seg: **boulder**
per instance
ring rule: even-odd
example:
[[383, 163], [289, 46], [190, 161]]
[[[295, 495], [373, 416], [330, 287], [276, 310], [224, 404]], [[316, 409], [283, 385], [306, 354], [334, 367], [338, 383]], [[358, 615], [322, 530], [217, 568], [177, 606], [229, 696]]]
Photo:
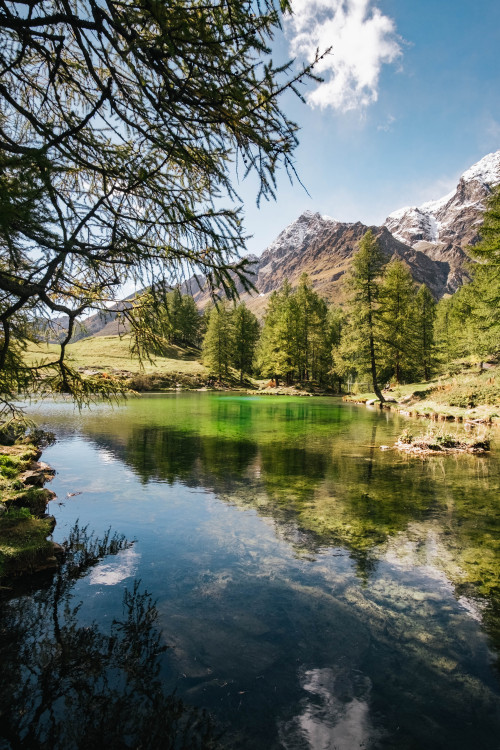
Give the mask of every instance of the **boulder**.
[[32, 462], [28, 471], [23, 473], [20, 478], [23, 484], [33, 486], [41, 487], [54, 476], [56, 472], [47, 464], [43, 462]]

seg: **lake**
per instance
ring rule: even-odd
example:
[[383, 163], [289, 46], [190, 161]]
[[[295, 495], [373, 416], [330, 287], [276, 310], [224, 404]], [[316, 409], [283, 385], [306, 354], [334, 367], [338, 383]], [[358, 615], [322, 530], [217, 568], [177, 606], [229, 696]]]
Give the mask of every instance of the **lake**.
[[[107, 705], [109, 726], [128, 721], [130, 737], [143, 716], [168, 715], [170, 744], [149, 738], [144, 747], [222, 747], [236, 750], [471, 749], [500, 749], [500, 453], [497, 442], [490, 455], [449, 455], [418, 458], [379, 448], [393, 443], [405, 427], [423, 431], [428, 424], [326, 398], [267, 397], [201, 393], [135, 397], [119, 408], [99, 405], [80, 413], [67, 403], [47, 402], [29, 409], [42, 426], [55, 432], [58, 440], [42, 457], [58, 471], [50, 486], [57, 494], [48, 511], [58, 518], [53, 540], [63, 542], [77, 523], [102, 538], [108, 529], [127, 538], [103, 557], [39, 588], [28, 588], [2, 606], [3, 711], [10, 717], [1, 747], [94, 747], [86, 726], [86, 739], [78, 736], [96, 705]], [[175, 694], [166, 708], [154, 708], [149, 692]], [[182, 739], [180, 734], [196, 722], [203, 739]], [[213, 719], [200, 712], [189, 713], [189, 706], [206, 709]]]

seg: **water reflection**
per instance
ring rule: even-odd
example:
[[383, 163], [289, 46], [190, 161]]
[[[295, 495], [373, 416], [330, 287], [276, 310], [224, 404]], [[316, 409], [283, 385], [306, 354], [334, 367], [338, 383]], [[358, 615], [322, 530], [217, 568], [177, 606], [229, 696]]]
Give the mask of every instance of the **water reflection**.
[[[113, 493], [98, 496], [103, 505], [125, 489], [124, 476], [134, 486], [113, 511], [140, 525], [142, 559], [117, 555], [116, 564], [101, 573], [103, 584], [138, 570], [162, 593], [161, 617], [176, 646], [166, 657], [177, 671], [181, 694], [230, 718], [234, 733], [231, 747], [269, 750], [281, 747], [315, 750], [369, 746], [396, 749], [498, 747], [499, 689], [484, 631], [497, 654], [500, 650], [500, 507], [500, 465], [497, 457], [452, 456], [420, 460], [379, 449], [380, 444], [391, 444], [401, 428], [397, 419], [324, 401], [289, 401], [183, 396], [171, 399], [142, 399], [117, 412], [104, 411], [78, 417], [76, 428], [64, 410], [51, 414], [47, 424], [62, 436], [81, 435], [77, 445], [92, 446], [113, 460]], [[89, 472], [80, 475], [95, 492], [96, 480]]]
[[312, 750], [355, 750], [372, 747], [380, 735], [373, 726], [370, 714], [370, 705], [371, 681], [359, 671], [351, 672], [340, 670], [336, 673], [330, 668], [307, 670], [301, 677], [301, 685], [307, 696], [303, 698], [300, 714], [290, 721], [280, 727], [280, 739], [285, 750], [294, 750], [301, 747], [306, 747]]
[[[131, 562], [135, 554], [131, 544], [122, 537], [108, 535], [100, 540], [76, 524], [65, 547], [65, 562], [53, 578], [40, 587], [2, 602], [0, 617], [0, 655], [2, 663], [2, 679], [0, 687], [0, 747], [4, 750], [23, 748], [27, 750], [70, 750], [82, 748], [167, 748], [178, 750], [217, 748], [209, 716], [186, 706], [176, 696], [165, 694], [160, 678], [160, 657], [166, 649], [157, 626], [158, 611], [148, 591], [142, 591], [137, 580], [123, 595], [123, 616], [119, 619], [113, 618], [107, 632], [99, 624], [86, 620], [82, 603], [75, 603], [75, 583], [90, 573], [91, 583], [116, 583], [132, 571]], [[107, 564], [100, 566], [99, 561], [106, 557]], [[108, 560], [115, 556], [115, 564]]]
[[[314, 554], [325, 547], [339, 546], [348, 550], [358, 567], [360, 578], [366, 582], [390, 540], [407, 531], [411, 523], [425, 522], [421, 529], [432, 529], [457, 563], [453, 572], [457, 585], [471, 585], [479, 595], [498, 595], [500, 567], [498, 540], [500, 536], [500, 510], [495, 499], [500, 486], [498, 462], [488, 457], [464, 456], [436, 457], [423, 461], [380, 451], [377, 437], [380, 421], [357, 424], [357, 435], [343, 435], [341, 439], [319, 433], [316, 423], [297, 440], [297, 423], [283, 420], [291, 408], [276, 413], [276, 407], [263, 415], [257, 430], [251, 405], [217, 402], [212, 408], [217, 416], [194, 429], [191, 424], [138, 424], [131, 419], [104, 431], [99, 419], [85, 423], [85, 433], [101, 450], [127, 464], [142, 482], [181, 482], [189, 487], [201, 487], [214, 491], [221, 500], [243, 507], [252, 507], [262, 516], [272, 518], [279, 535], [293, 544], [299, 554]], [[309, 423], [311, 416], [304, 406], [299, 410], [298, 421]], [[221, 414], [228, 420], [240, 417], [245, 421], [226, 424]]]

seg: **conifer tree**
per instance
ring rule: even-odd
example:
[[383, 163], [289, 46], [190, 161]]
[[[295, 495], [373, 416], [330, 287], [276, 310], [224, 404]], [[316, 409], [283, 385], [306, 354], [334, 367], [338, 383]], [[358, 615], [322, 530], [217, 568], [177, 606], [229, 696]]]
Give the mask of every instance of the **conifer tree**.
[[328, 307], [325, 300], [317, 295], [314, 318], [314, 323], [310, 337], [310, 358], [309, 371], [313, 380], [318, 381], [321, 385], [327, 377], [331, 366], [331, 346], [329, 337], [330, 331], [328, 321]]
[[258, 321], [255, 315], [246, 307], [245, 303], [240, 303], [232, 313], [233, 327], [234, 347], [232, 357], [232, 364], [240, 372], [240, 383], [242, 383], [244, 374], [250, 374], [252, 371], [256, 347], [259, 339], [260, 329]]
[[463, 286], [449, 300], [441, 300], [437, 308], [438, 318], [436, 328], [438, 333], [440, 350], [449, 365], [451, 359], [470, 357], [481, 362], [487, 356], [497, 354], [500, 350], [500, 186], [494, 190], [488, 204], [480, 234], [482, 239], [476, 246], [469, 248], [470, 255], [480, 261], [469, 266], [472, 278], [471, 282]]
[[489, 354], [497, 354], [500, 350], [500, 186], [498, 186], [490, 197], [484, 217], [484, 221], [480, 230], [481, 242], [470, 249], [470, 254], [480, 262], [471, 269], [473, 276], [472, 283], [460, 290], [459, 299], [469, 306], [472, 353], [481, 359]]
[[470, 248], [470, 254], [475, 258], [482, 261], [490, 267], [500, 273], [500, 186], [497, 186], [490, 197], [487, 206], [480, 232], [481, 239], [480, 243]]
[[393, 260], [386, 267], [381, 287], [381, 294], [382, 306], [379, 311], [380, 321], [379, 332], [381, 343], [381, 352], [384, 378], [394, 376], [397, 383], [401, 383], [403, 379], [411, 375], [414, 369], [415, 355], [415, 320], [414, 316], [415, 286], [410, 272], [407, 266], [399, 260]]
[[416, 344], [415, 350], [418, 358], [417, 365], [419, 366], [420, 374], [423, 375], [425, 381], [428, 381], [435, 367], [435, 338], [434, 329], [436, 317], [436, 304], [434, 299], [427, 286], [423, 283], [418, 290], [415, 299], [415, 322]]
[[453, 360], [462, 357], [467, 356], [469, 350], [468, 335], [464, 328], [464, 322], [458, 312], [459, 305], [457, 305], [458, 297], [458, 291], [453, 296], [441, 299], [436, 307], [436, 317], [434, 329], [435, 333], [437, 355], [441, 366], [445, 366], [449, 371]]
[[344, 329], [347, 323], [346, 314], [340, 306], [333, 305], [329, 308], [327, 316], [327, 326], [328, 332], [327, 345], [329, 352], [329, 368], [328, 372], [339, 393], [342, 389], [343, 373], [341, 365], [341, 359], [339, 355]]
[[370, 229], [360, 241], [358, 250], [353, 258], [351, 274], [347, 283], [351, 293], [349, 304], [349, 310], [351, 314], [351, 323], [350, 330], [354, 334], [351, 340], [357, 347], [350, 352], [369, 369], [374, 392], [381, 402], [385, 401], [378, 383], [378, 367], [380, 360], [380, 339], [379, 335], [380, 313], [380, 280], [386, 261], [381, 251], [378, 241]]
[[[138, 312], [139, 301], [121, 311], [132, 327], [139, 322], [133, 338], [135, 351], [148, 353], [155, 335], [151, 325], [161, 326], [166, 289], [192, 270], [205, 276], [209, 286], [235, 298], [237, 286], [250, 289], [248, 260], [239, 260], [246, 238], [239, 198], [235, 190], [233, 164], [243, 161], [246, 173], [256, 175], [257, 199], [275, 197], [277, 171], [282, 165], [292, 176], [298, 126], [281, 111], [281, 95], [289, 90], [298, 93], [297, 84], [313, 77], [312, 68], [319, 55], [302, 70], [292, 70], [292, 63], [274, 64], [270, 44], [291, 9], [289, 0], [248, 3], [235, 0], [211, 3], [183, 0], [141, 2], [66, 0], [21, 3], [5, 0], [0, 8], [0, 56], [2, 63], [0, 94], [0, 366], [10, 372], [0, 383], [0, 403], [11, 409], [19, 391], [27, 393], [39, 387], [70, 393], [81, 402], [88, 401], [93, 389], [64, 358], [80, 316], [105, 309], [119, 298], [125, 282], [151, 290], [137, 297], [150, 309]], [[41, 365], [30, 365], [16, 356], [17, 349], [35, 338], [41, 322], [64, 316], [68, 322], [58, 355]]]
[[232, 315], [227, 306], [222, 303], [213, 307], [209, 313], [207, 330], [203, 342], [203, 360], [210, 372], [216, 375], [220, 381], [228, 375], [234, 348], [234, 339], [233, 332]]
[[313, 289], [307, 274], [302, 273], [298, 287], [293, 296], [295, 304], [293, 310], [296, 316], [296, 355], [295, 368], [299, 380], [320, 379], [326, 370], [324, 361], [328, 351], [327, 342], [327, 308], [326, 304]]
[[472, 282], [461, 287], [453, 296], [450, 301], [449, 307], [451, 315], [452, 347], [455, 358], [470, 357], [481, 362], [490, 355], [495, 354], [500, 350], [500, 313], [492, 298], [495, 294], [491, 269], [481, 265], [473, 271], [474, 275]]
[[170, 324], [170, 334], [169, 339], [171, 343], [180, 344], [183, 342], [182, 320], [182, 295], [178, 286], [172, 292], [167, 295], [167, 313]]
[[171, 326], [170, 341], [175, 344], [182, 345], [195, 346], [199, 345], [200, 335], [200, 315], [192, 296], [188, 294], [182, 295], [178, 286], [167, 297], [167, 310]]
[[296, 308], [291, 287], [287, 279], [285, 280], [280, 290], [271, 294], [265, 318], [258, 350], [258, 368], [262, 375], [273, 378], [278, 385], [280, 378], [285, 378], [288, 384], [292, 380], [296, 358]]

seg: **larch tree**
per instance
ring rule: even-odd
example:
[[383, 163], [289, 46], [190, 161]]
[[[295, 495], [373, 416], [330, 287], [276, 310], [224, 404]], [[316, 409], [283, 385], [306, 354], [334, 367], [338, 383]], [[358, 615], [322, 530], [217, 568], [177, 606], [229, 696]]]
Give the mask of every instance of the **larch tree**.
[[435, 337], [436, 303], [431, 293], [425, 284], [421, 284], [415, 296], [415, 324], [414, 328], [415, 340], [415, 345], [414, 349], [417, 359], [416, 364], [419, 375], [424, 377], [425, 382], [429, 380], [435, 368], [436, 355]]
[[487, 206], [483, 224], [480, 229], [481, 242], [468, 248], [470, 255], [479, 262], [470, 264], [471, 282], [460, 288], [451, 298], [440, 301], [437, 308], [437, 318], [436, 329], [441, 353], [448, 365], [452, 359], [470, 357], [482, 365], [484, 358], [500, 353], [500, 186], [493, 191]]
[[482, 261], [492, 269], [495, 269], [500, 272], [500, 184], [493, 191], [489, 199], [480, 232], [481, 241], [476, 245], [469, 248], [470, 254], [475, 258]]
[[251, 374], [253, 367], [256, 349], [260, 334], [260, 327], [256, 316], [246, 307], [245, 303], [240, 303], [234, 310], [232, 314], [233, 335], [234, 347], [232, 357], [232, 364], [239, 371], [240, 377], [240, 383], [242, 383], [244, 374]]
[[297, 331], [295, 302], [290, 284], [286, 279], [280, 290], [271, 294], [267, 308], [258, 349], [257, 366], [262, 375], [273, 378], [278, 385], [280, 378], [284, 378], [288, 385], [292, 382], [296, 360], [297, 342]]
[[329, 368], [328, 373], [334, 386], [339, 393], [342, 389], [342, 383], [344, 374], [339, 351], [342, 341], [344, 330], [347, 324], [347, 320], [345, 312], [340, 306], [332, 305], [328, 311], [327, 318], [328, 340], [327, 338]]
[[379, 311], [379, 335], [381, 343], [381, 364], [384, 369], [384, 377], [395, 377], [397, 383], [401, 383], [404, 378], [411, 376], [414, 367], [415, 353], [415, 317], [414, 313], [415, 285], [408, 267], [399, 260], [393, 260], [386, 267], [380, 290], [381, 307]]
[[300, 276], [299, 284], [294, 294], [296, 320], [295, 324], [297, 341], [295, 369], [299, 380], [306, 381], [313, 379], [320, 379], [325, 370], [324, 362], [327, 346], [327, 305], [313, 289], [308, 275], [305, 273]]
[[473, 338], [475, 349], [474, 353], [481, 359], [486, 356], [500, 353], [500, 186], [496, 186], [487, 204], [484, 220], [480, 230], [480, 242], [469, 249], [470, 254], [479, 262], [471, 269], [473, 276], [472, 283], [464, 289], [464, 297], [469, 299], [471, 303], [471, 322], [474, 333]]
[[359, 362], [365, 362], [371, 377], [373, 390], [381, 403], [385, 401], [378, 382], [378, 367], [380, 363], [380, 341], [379, 332], [380, 318], [381, 278], [386, 262], [378, 241], [370, 229], [359, 242], [359, 248], [353, 258], [351, 271], [347, 284], [350, 293], [350, 297], [348, 306], [351, 318], [350, 330], [356, 337], [356, 355]]
[[234, 351], [234, 333], [232, 317], [232, 311], [229, 310], [227, 304], [219, 303], [212, 308], [209, 315], [207, 329], [203, 343], [203, 362], [212, 374], [216, 375], [220, 382], [229, 375], [229, 369]]
[[167, 294], [166, 301], [166, 307], [171, 326], [170, 341], [175, 344], [179, 345], [196, 346], [200, 343], [200, 314], [197, 309], [196, 304], [192, 296], [188, 294], [182, 294], [178, 286], [173, 291]]
[[[90, 0], [27, 2], [4, 1], [0, 5], [0, 394], [4, 406], [12, 405], [15, 395], [43, 385], [85, 401], [94, 389], [66, 362], [65, 353], [79, 315], [104, 308], [122, 295], [123, 284], [148, 290], [122, 313], [138, 331], [134, 345], [139, 354], [169, 290], [189, 271], [204, 274], [210, 286], [234, 297], [237, 282], [248, 288], [246, 260], [237, 260], [246, 243], [240, 203], [233, 184], [234, 166], [256, 176], [258, 199], [274, 197], [276, 171], [282, 166], [292, 176], [298, 127], [279, 108], [280, 95], [300, 82], [312, 75], [312, 65], [292, 74], [291, 64], [273, 65], [269, 46], [290, 7], [288, 1], [199, 3], [194, 0], [125, 3], [115, 0], [100, 3]], [[64, 322], [65, 332], [57, 358], [29, 367], [21, 355], [26, 342], [39, 338], [45, 324], [49, 334], [55, 316]], [[147, 315], [138, 309], [147, 305], [151, 308]]]

